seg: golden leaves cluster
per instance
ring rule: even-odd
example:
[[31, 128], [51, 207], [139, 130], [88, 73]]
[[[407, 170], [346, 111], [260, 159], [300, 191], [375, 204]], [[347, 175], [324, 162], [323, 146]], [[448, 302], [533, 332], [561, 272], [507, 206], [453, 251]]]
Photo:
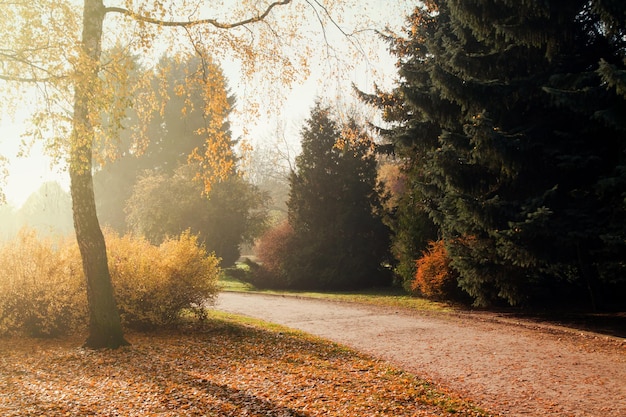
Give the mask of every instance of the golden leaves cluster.
[[69, 129], [67, 125], [72, 115], [72, 75], [79, 54], [76, 40], [80, 33], [80, 18], [75, 5], [70, 2], [53, 0], [36, 0], [32, 1], [14, 1], [0, 2], [0, 9], [3, 19], [0, 29], [0, 81], [0, 91], [4, 99], [2, 103], [3, 111], [11, 113], [20, 112], [28, 112], [32, 115], [30, 128], [24, 135], [24, 149], [27, 150], [32, 141], [44, 138], [49, 139], [47, 146], [52, 154], [62, 147], [62, 142], [67, 142]]
[[337, 139], [334, 146], [341, 151], [346, 151], [350, 149], [363, 148], [368, 148], [368, 152], [374, 152], [375, 144], [371, 137], [361, 128], [353, 124], [344, 125], [340, 135]]

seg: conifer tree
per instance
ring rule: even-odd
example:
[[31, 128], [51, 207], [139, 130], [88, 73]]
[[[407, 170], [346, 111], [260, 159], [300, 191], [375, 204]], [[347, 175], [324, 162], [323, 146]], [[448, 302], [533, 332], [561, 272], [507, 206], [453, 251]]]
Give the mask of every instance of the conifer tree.
[[376, 161], [372, 149], [372, 142], [352, 121], [342, 129], [330, 117], [330, 110], [317, 103], [302, 131], [302, 153], [296, 158], [296, 171], [291, 174], [288, 207], [289, 221], [295, 231], [295, 243], [285, 264], [290, 281], [288, 285], [295, 288], [344, 289], [364, 287], [386, 283], [387, 277], [382, 271], [382, 263], [387, 260], [388, 233], [381, 220], [381, 203], [377, 190]]
[[428, 247], [428, 243], [438, 239], [439, 229], [430, 216], [432, 210], [432, 198], [426, 195], [428, 178], [425, 168], [427, 159], [438, 146], [438, 137], [444, 127], [449, 130], [460, 129], [460, 123], [455, 117], [459, 111], [458, 106], [437, 94], [430, 76], [436, 61], [425, 41], [434, 37], [439, 25], [438, 18], [432, 7], [416, 8], [408, 23], [408, 36], [404, 38], [391, 34], [386, 36], [391, 52], [398, 57], [399, 87], [390, 94], [377, 89], [373, 95], [358, 91], [364, 101], [380, 109], [384, 120], [391, 128], [379, 128], [380, 134], [390, 142], [391, 150], [388, 145], [379, 146], [379, 152], [390, 153], [401, 162], [405, 180], [405, 189], [398, 202], [398, 206], [387, 215], [387, 222], [392, 230], [391, 247], [396, 263], [395, 269], [396, 279], [405, 289], [409, 290], [416, 274], [416, 260]]
[[586, 291], [593, 306], [600, 295], [616, 288], [623, 291], [626, 242], [624, 199], [626, 190], [624, 133], [624, 99], [625, 35], [624, 14], [626, 6], [613, 2], [583, 1], [514, 2], [505, 0], [461, 1], [429, 1], [427, 7], [415, 11], [407, 38], [393, 40], [403, 82], [390, 100], [370, 97], [370, 102], [383, 101], [388, 119], [397, 123], [390, 137], [408, 151], [423, 177], [418, 183], [427, 210], [446, 242], [454, 266], [460, 273], [459, 284], [481, 305], [503, 298], [511, 305], [558, 293]]

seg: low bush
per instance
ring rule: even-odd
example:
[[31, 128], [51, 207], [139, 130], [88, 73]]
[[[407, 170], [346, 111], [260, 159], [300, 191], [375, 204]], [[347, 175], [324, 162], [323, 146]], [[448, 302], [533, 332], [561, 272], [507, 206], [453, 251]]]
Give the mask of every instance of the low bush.
[[[120, 237], [107, 232], [107, 243], [111, 276], [124, 327], [143, 330], [173, 324], [180, 320], [182, 312], [190, 312], [201, 318], [205, 315], [204, 305], [216, 296], [218, 290], [217, 281], [220, 272], [217, 257], [207, 254], [203, 247], [198, 246], [196, 237], [186, 233], [175, 239], [169, 239], [157, 247], [150, 244], [144, 239], [131, 236]], [[38, 237], [34, 231], [22, 230], [15, 240], [0, 246], [0, 337], [19, 334], [40, 337], [60, 336], [83, 330], [87, 322], [87, 299], [81, 259], [76, 242], [72, 239], [56, 242]]]
[[107, 243], [109, 258], [109, 266], [122, 321], [125, 327], [141, 330], [145, 330], [173, 324], [179, 321], [182, 312], [187, 311], [201, 318], [205, 317], [205, 304], [213, 299], [218, 291], [219, 261], [214, 255], [208, 255], [203, 247], [198, 245], [197, 237], [186, 232], [176, 239], [167, 239], [158, 247], [151, 244], [145, 239], [128, 235], [122, 237], [108, 236]]
[[251, 269], [248, 280], [252, 284], [260, 288], [271, 288], [288, 287], [289, 281], [285, 267], [294, 239], [294, 231], [288, 221], [284, 221], [273, 228], [265, 232], [257, 242], [255, 250], [259, 263], [254, 265], [249, 265]]
[[422, 257], [416, 261], [416, 271], [415, 278], [411, 286], [411, 290], [418, 294], [428, 298], [439, 300], [452, 300], [458, 298], [459, 294], [458, 281], [457, 282], [458, 274], [451, 266], [451, 261], [449, 257], [443, 240], [428, 243], [430, 247], [422, 253]]
[[6, 243], [0, 247], [0, 335], [4, 336], [18, 334], [40, 337], [59, 336], [77, 331], [87, 322], [86, 291], [82, 277], [82, 266], [77, 246], [68, 241], [64, 241], [55, 246], [51, 240], [39, 238], [34, 230], [22, 229], [13, 241]]

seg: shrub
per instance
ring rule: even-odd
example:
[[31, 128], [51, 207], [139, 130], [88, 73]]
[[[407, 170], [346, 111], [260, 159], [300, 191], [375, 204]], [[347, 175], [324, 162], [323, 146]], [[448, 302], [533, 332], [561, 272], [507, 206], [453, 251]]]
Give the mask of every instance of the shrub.
[[441, 300], [448, 299], [456, 299], [459, 295], [459, 290], [457, 282], [458, 275], [455, 270], [451, 267], [450, 260], [443, 240], [430, 242], [428, 250], [424, 251], [421, 258], [416, 261], [416, 271], [415, 278], [411, 286], [411, 290], [428, 298]]
[[265, 232], [257, 242], [255, 249], [256, 254], [260, 264], [256, 267], [252, 267], [249, 281], [254, 285], [261, 288], [284, 287], [288, 286], [289, 279], [286, 273], [285, 267], [294, 239], [294, 230], [286, 220]]
[[[219, 274], [218, 259], [206, 253], [203, 247], [198, 246], [196, 237], [185, 232], [178, 239], [169, 239], [157, 247], [150, 244], [144, 239], [131, 236], [120, 237], [107, 232], [107, 243], [110, 269], [115, 292], [124, 327], [143, 330], [176, 323], [181, 319], [181, 313], [186, 310], [201, 318], [205, 317], [205, 303], [210, 302], [217, 294], [217, 279]], [[80, 255], [76, 242], [70, 239], [53, 244], [50, 239], [41, 239], [34, 231], [23, 229], [14, 240], [0, 247], [0, 336], [23, 335], [42, 337], [60, 336], [83, 330], [87, 322], [87, 299]]]
[[7, 243], [0, 247], [0, 335], [24, 334], [29, 336], [44, 337], [60, 336], [74, 332], [81, 328], [87, 322], [86, 293], [82, 272], [82, 266], [77, 246], [69, 241], [64, 241], [55, 246], [51, 240], [39, 238], [34, 230], [22, 229], [13, 241]]
[[185, 231], [178, 239], [167, 239], [158, 247], [150, 244], [146, 239], [127, 235], [123, 237], [111, 236], [107, 237], [110, 270], [122, 321], [125, 327], [142, 330], [174, 324], [180, 320], [182, 311], [189, 311], [201, 319], [205, 317], [205, 304], [214, 299], [218, 291], [217, 279], [220, 273], [219, 261], [214, 255], [207, 255], [204, 247], [197, 245], [197, 237]]

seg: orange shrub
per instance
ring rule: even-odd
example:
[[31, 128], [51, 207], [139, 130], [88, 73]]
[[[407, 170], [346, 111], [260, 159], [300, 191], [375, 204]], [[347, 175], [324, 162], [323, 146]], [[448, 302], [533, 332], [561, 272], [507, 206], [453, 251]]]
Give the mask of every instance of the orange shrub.
[[260, 263], [260, 267], [255, 269], [250, 279], [251, 283], [259, 287], [279, 287], [287, 285], [287, 279], [284, 266], [288, 256], [293, 240], [294, 231], [288, 221], [284, 221], [266, 232], [258, 241], [255, 248], [255, 252]]
[[423, 256], [416, 261], [417, 272], [411, 286], [413, 291], [426, 297], [440, 300], [447, 299], [454, 299], [458, 293], [457, 274], [455, 270], [451, 267], [449, 258], [443, 240], [429, 243], [429, 249], [423, 252]]

